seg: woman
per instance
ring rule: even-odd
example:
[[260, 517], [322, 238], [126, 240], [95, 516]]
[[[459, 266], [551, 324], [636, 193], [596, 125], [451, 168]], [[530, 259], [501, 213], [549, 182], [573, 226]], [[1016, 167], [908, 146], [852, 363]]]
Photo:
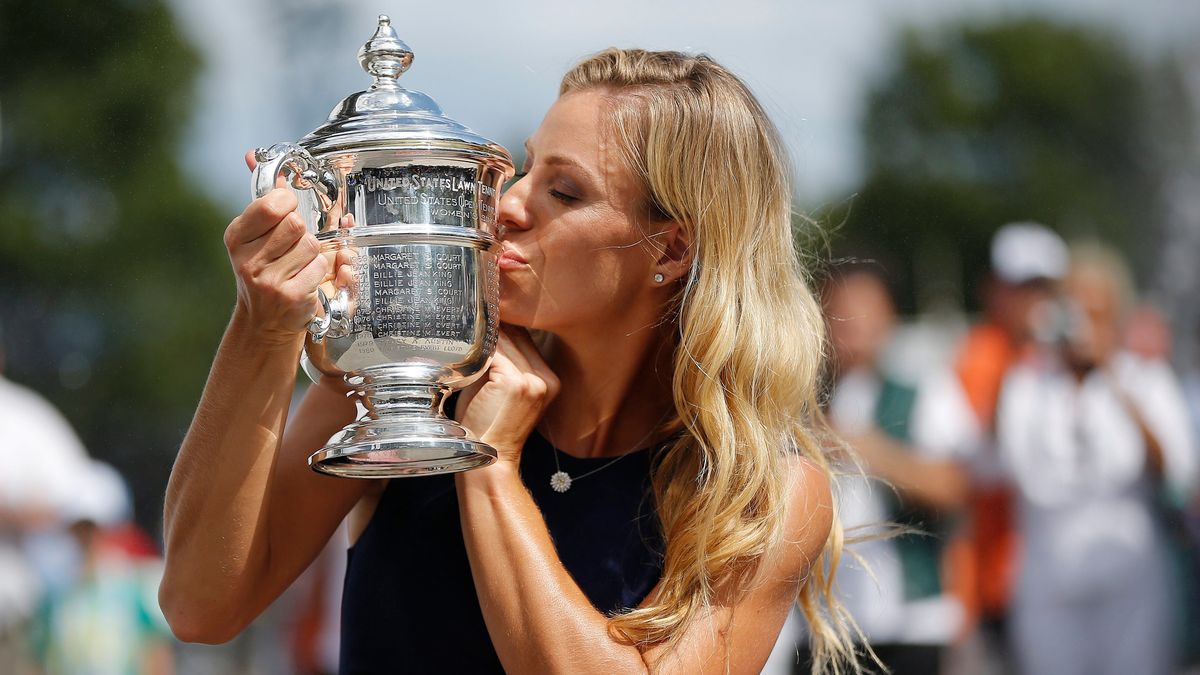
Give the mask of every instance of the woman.
[[[495, 465], [447, 477], [379, 482], [322, 479], [308, 470], [303, 459], [355, 414], [338, 382], [311, 387], [293, 420], [285, 420], [304, 327], [314, 312], [314, 288], [331, 272], [293, 210], [296, 199], [280, 189], [254, 202], [229, 226], [225, 237], [238, 279], [238, 303], [168, 486], [166, 513], [167, 568], [160, 599], [175, 631], [185, 641], [227, 641], [289, 585], [349, 513], [352, 546], [343, 611], [343, 671], [406, 670], [544, 672], [756, 672], [768, 655], [790, 606], [799, 598], [814, 629], [818, 664], [850, 656], [838, 611], [817, 610], [830, 599], [821, 556], [836, 558], [842, 535], [832, 511], [828, 464], [814, 436], [814, 385], [821, 355], [822, 317], [799, 272], [791, 239], [789, 178], [776, 131], [740, 80], [710, 60], [676, 53], [608, 50], [582, 62], [565, 76], [559, 98], [527, 144], [526, 170], [500, 201], [503, 335], [488, 375], [460, 396], [455, 417], [501, 454]], [[540, 350], [527, 330], [547, 335]], [[565, 488], [558, 471], [576, 478]]]
[[997, 417], [998, 444], [1017, 488], [1022, 546], [1013, 605], [1013, 651], [1024, 673], [1066, 675], [1136, 673], [1152, 675], [1176, 672], [1179, 645], [1173, 623], [1179, 585], [1172, 575], [1167, 535], [1157, 513], [1164, 503], [1183, 503], [1194, 488], [1197, 465], [1190, 424], [1180, 386], [1166, 361], [1138, 356], [1121, 349], [1121, 327], [1133, 297], [1133, 286], [1122, 260], [1105, 249], [1087, 246], [1075, 249], [1064, 285], [1067, 304], [1053, 324], [1057, 347], [1015, 367], [1006, 378]]

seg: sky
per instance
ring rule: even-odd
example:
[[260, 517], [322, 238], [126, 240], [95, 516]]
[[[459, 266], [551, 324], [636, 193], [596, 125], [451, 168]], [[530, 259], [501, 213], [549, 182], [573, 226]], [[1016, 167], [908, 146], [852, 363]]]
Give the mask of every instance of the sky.
[[414, 2], [343, 0], [171, 0], [186, 34], [201, 51], [205, 67], [199, 81], [184, 153], [188, 170], [226, 207], [239, 210], [249, 199], [249, 179], [241, 160], [246, 149], [297, 139], [320, 124], [339, 100], [371, 83], [356, 62], [357, 49], [373, 34], [376, 14], [386, 13], [416, 56], [401, 84], [433, 96], [447, 115], [512, 149], [520, 146], [552, 103], [562, 74], [581, 57], [608, 46], [704, 51], [747, 81], [780, 129], [795, 164], [797, 197], [811, 208], [851, 193], [861, 177], [862, 150], [858, 132], [866, 90], [886, 72], [895, 36], [903, 27], [930, 27], [961, 18], [983, 19], [1034, 14], [1100, 27], [1117, 34], [1146, 58], [1200, 35], [1200, 4], [1189, 0], [829, 0], [780, 1], [632, 0], [583, 1], [511, 0], [504, 2]]

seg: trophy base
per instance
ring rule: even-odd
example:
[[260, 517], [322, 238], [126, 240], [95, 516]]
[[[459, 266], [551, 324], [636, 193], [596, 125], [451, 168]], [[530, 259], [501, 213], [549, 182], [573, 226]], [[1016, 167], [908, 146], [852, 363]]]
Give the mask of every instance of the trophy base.
[[319, 472], [346, 478], [394, 478], [457, 472], [488, 465], [496, 460], [496, 451], [485, 443], [469, 438], [465, 430], [454, 421], [444, 418], [390, 420], [368, 417], [352, 423], [336, 435], [329, 444], [309, 457], [309, 466]]

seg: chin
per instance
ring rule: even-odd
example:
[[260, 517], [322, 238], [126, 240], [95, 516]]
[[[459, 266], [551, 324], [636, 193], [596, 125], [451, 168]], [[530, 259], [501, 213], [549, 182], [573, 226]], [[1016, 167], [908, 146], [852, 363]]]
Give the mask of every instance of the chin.
[[512, 280], [502, 273], [500, 277], [499, 310], [500, 320], [504, 323], [529, 329], [535, 329], [544, 328], [545, 309], [542, 296], [538, 290], [520, 282]]
[[502, 291], [499, 304], [499, 316], [502, 323], [533, 329], [533, 322], [534, 312], [530, 311], [530, 303], [512, 298]]

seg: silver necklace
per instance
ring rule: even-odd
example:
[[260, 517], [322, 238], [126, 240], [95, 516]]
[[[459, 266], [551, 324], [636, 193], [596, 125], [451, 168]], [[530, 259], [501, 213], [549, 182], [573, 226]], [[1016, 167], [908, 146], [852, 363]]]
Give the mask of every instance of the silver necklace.
[[555, 462], [556, 472], [550, 476], [550, 485], [553, 490], [559, 493], [564, 493], [568, 491], [574, 482], [595, 474], [611, 466], [636, 450], [652, 436], [666, 418], [669, 411], [652, 427], [650, 431], [633, 445], [629, 450], [599, 467], [578, 476], [574, 477], [561, 469], [559, 458], [559, 451], [547, 424], [547, 439], [550, 443]]

